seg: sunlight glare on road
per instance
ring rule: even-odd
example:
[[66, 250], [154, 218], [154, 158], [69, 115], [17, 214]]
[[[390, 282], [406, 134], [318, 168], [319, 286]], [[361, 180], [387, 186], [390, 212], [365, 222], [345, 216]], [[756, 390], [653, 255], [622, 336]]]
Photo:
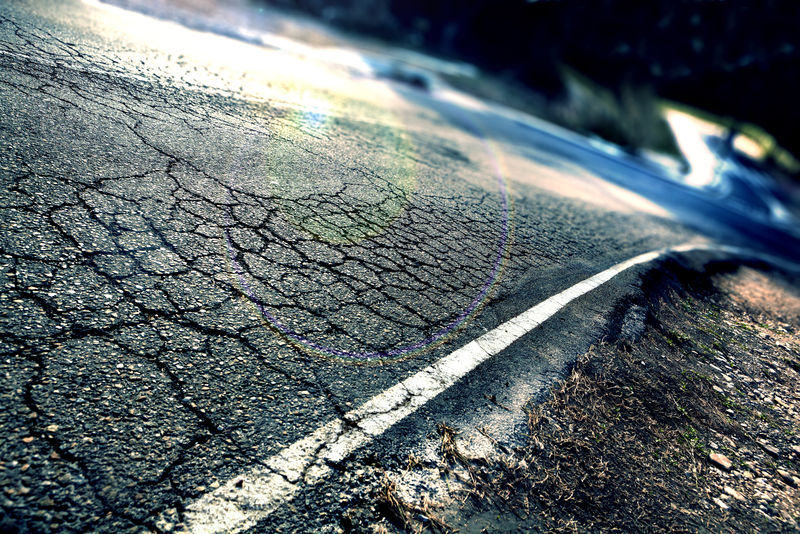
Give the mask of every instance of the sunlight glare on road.
[[680, 148], [690, 165], [690, 171], [683, 179], [687, 185], [698, 188], [706, 187], [712, 185], [717, 178], [717, 166], [719, 162], [717, 157], [707, 144], [705, 138], [709, 136], [723, 136], [723, 128], [688, 114], [669, 108], [664, 115], [671, 129]]
[[[233, 97], [251, 104], [256, 115], [263, 115], [263, 126], [268, 133], [288, 138], [310, 149], [321, 146], [333, 122], [346, 117], [348, 122], [367, 124], [376, 146], [386, 147], [381, 152], [361, 154], [365, 162], [383, 167], [389, 195], [369, 183], [351, 180], [343, 190], [312, 165], [289, 159], [273, 158], [261, 161], [247, 161], [252, 140], [243, 135], [240, 150], [227, 151], [229, 174], [234, 177], [243, 164], [262, 166], [261, 192], [283, 199], [316, 198], [322, 203], [334, 197], [345, 205], [333, 215], [323, 210], [284, 209], [283, 214], [295, 228], [327, 243], [353, 243], [382, 234], [402, 214], [416, 188], [413, 142], [401, 119], [403, 100], [383, 83], [364, 77], [366, 66], [357, 51], [334, 47], [318, 48], [268, 33], [258, 33], [250, 38], [263, 40], [264, 46], [206, 32], [199, 32], [169, 21], [159, 20], [94, 0], [83, 0], [98, 9], [104, 18], [99, 22], [119, 43], [118, 55], [141, 54], [142, 50], [127, 44], [146, 42], [154, 52], [147, 51], [148, 61], [146, 67], [168, 83], [187, 84], [192, 89]], [[358, 210], [374, 205], [356, 217], [348, 217], [345, 212]], [[275, 177], [293, 176], [292, 181]]]
[[[176, 23], [157, 19], [95, 0], [82, 0], [94, 8], [99, 20], [90, 21], [92, 26], [101, 28], [119, 44], [114, 53], [122, 60], [133, 59], [136, 64], [143, 53], [148, 57], [145, 68], [158, 78], [189, 85], [195, 89], [226, 94], [253, 101], [267, 101], [274, 105], [327, 110], [328, 114], [359, 112], [358, 116], [373, 121], [394, 120], [387, 104], [397, 106], [399, 99], [379, 84], [364, 82], [365, 63], [355, 51], [332, 48], [319, 49], [283, 38], [279, 41], [269, 34], [258, 34], [257, 39], [264, 42], [264, 46], [212, 33], [196, 31]], [[148, 50], [142, 50], [142, 43], [147, 43]], [[285, 43], [292, 42], [297, 46], [290, 46]]]

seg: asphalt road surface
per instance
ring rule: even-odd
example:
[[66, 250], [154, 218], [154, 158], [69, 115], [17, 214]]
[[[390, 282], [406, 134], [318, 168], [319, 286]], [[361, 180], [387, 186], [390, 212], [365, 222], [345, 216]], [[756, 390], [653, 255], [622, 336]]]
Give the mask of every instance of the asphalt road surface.
[[[557, 292], [620, 261], [660, 247], [713, 240], [797, 256], [797, 239], [765, 218], [671, 181], [657, 167], [604, 151], [561, 131], [389, 80], [381, 80], [342, 66], [230, 39], [85, 2], [34, 0], [0, 5], [0, 392], [0, 500], [3, 529], [11, 531], [140, 531], [173, 529], [190, 503], [492, 328]], [[264, 530], [312, 530], [307, 518], [292, 508]], [[459, 410], [459, 396], [470, 392], [455, 384], [447, 409]], [[304, 498], [316, 507], [325, 496]]]

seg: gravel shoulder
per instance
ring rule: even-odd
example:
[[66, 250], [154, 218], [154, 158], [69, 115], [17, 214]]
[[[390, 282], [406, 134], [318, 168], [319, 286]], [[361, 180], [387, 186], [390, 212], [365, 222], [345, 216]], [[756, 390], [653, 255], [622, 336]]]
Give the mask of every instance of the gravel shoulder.
[[[607, 338], [579, 357], [568, 377], [554, 386], [544, 403], [531, 403], [525, 446], [510, 448], [500, 444], [486, 456], [476, 456], [460, 446], [460, 430], [440, 423], [440, 459], [434, 467], [410, 458], [406, 472], [387, 476], [375, 494], [374, 508], [350, 511], [343, 524], [343, 531], [406, 532], [607, 532], [611, 531], [680, 532], [796, 532], [800, 522], [800, 381], [800, 293], [798, 279], [757, 265], [739, 267], [724, 263], [709, 264], [702, 273], [673, 262], [645, 276], [642, 286], [644, 297], [620, 306]], [[416, 473], [437, 471], [448, 489], [436, 498], [409, 495], [400, 488]]]

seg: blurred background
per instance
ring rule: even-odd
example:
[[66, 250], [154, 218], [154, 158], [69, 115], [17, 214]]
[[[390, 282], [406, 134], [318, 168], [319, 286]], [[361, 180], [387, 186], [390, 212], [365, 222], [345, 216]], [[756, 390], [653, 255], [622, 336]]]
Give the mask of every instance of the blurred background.
[[406, 54], [399, 54], [382, 72], [427, 91], [438, 80], [456, 89], [533, 114], [576, 131], [608, 141], [633, 154], [652, 153], [670, 156], [687, 166], [676, 139], [674, 125], [666, 123], [665, 107], [689, 113], [714, 127], [723, 150], [735, 148], [779, 180], [795, 185], [800, 177], [800, 137], [797, 133], [800, 109], [795, 100], [800, 92], [800, 3], [795, 0], [704, 0], [688, 1], [666, 0], [505, 0], [501, 1], [343, 0], [111, 0], [118, 4], [226, 34], [237, 30], [237, 37], [252, 37], [254, 31], [270, 32], [318, 47], [352, 46], [354, 38], [361, 48], [386, 54], [386, 45], [448, 61], [445, 69]]
[[[772, 134], [779, 145], [795, 155], [800, 154], [800, 136], [797, 129], [800, 113], [796, 100], [800, 92], [800, 2], [793, 0], [774, 1], [578, 0], [435, 1], [415, 0], [263, 0], [266, 4], [304, 12], [351, 31], [361, 32], [447, 58], [469, 61], [509, 85], [512, 93], [467, 79], [449, 79], [453, 83], [495, 99], [509, 99], [512, 105], [532, 108], [538, 114], [581, 131], [595, 133], [626, 148], [649, 147], [669, 149], [663, 130], [656, 123], [655, 98], [665, 98], [708, 111], [746, 132], [748, 122]], [[795, 160], [778, 150], [765, 155], [795, 174], [800, 171]]]

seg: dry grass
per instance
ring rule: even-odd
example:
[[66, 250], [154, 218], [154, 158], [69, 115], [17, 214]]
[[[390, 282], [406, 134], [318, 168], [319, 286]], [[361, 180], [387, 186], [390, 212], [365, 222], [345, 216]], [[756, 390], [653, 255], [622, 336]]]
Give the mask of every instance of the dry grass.
[[449, 533], [455, 531], [434, 513], [432, 504], [424, 499], [422, 506], [416, 506], [403, 500], [397, 493], [395, 481], [385, 477], [377, 496], [377, 503], [384, 516], [389, 518], [392, 522], [401, 526], [407, 531], [418, 534], [428, 530], [441, 533]]
[[[637, 303], [648, 311], [643, 335], [635, 341], [621, 340], [600, 343], [579, 357], [567, 377], [552, 388], [546, 402], [529, 405], [527, 445], [513, 449], [498, 444], [489, 432], [482, 432], [495, 447], [489, 458], [477, 458], [460, 450], [458, 430], [445, 423], [438, 424], [440, 472], [452, 496], [463, 498], [434, 503], [426, 499], [412, 503], [400, 497], [394, 482], [386, 477], [377, 494], [378, 513], [359, 532], [642, 532], [795, 532], [800, 530], [800, 294], [797, 281], [747, 268], [736, 270], [724, 265], [710, 266], [717, 274], [686, 271], [673, 264], [669, 270], [651, 274], [643, 283], [647, 301]], [[432, 472], [430, 466], [409, 456], [407, 474]], [[733, 465], [728, 471], [710, 460], [710, 453], [725, 454]]]
[[[492, 460], [469, 458], [458, 449], [457, 430], [443, 423], [438, 425], [442, 461], [464, 483], [466, 498], [459, 509], [446, 511], [467, 532], [510, 530], [553, 532], [720, 532], [797, 531], [800, 520], [800, 490], [791, 481], [800, 466], [800, 335], [800, 295], [795, 286], [749, 269], [704, 278], [696, 273], [654, 276], [646, 282], [648, 319], [644, 335], [636, 342], [601, 343], [579, 357], [568, 377], [552, 389], [550, 399], [528, 411], [528, 445], [513, 451], [498, 446]], [[394, 503], [408, 531], [420, 528], [407, 505]], [[708, 456], [713, 452], [727, 455], [733, 463], [730, 473], [713, 464]]]
[[[797, 473], [797, 455], [791, 448], [800, 444], [796, 431], [800, 406], [797, 365], [800, 360], [797, 308], [800, 298], [796, 288], [745, 268], [734, 274], [717, 275], [712, 283], [685, 287], [673, 278], [651, 280], [650, 320], [644, 337], [636, 343], [621, 342], [601, 344], [580, 357], [571, 375], [554, 390], [550, 401], [529, 410], [530, 441], [517, 469], [509, 469], [509, 461], [500, 462], [492, 472], [496, 494], [504, 498], [507, 506], [538, 517], [544, 530], [553, 532], [602, 531], [714, 531], [743, 532], [797, 529], [800, 516], [800, 492], [775, 474], [779, 471]], [[710, 452], [726, 453], [735, 462], [732, 474], [718, 468], [709, 461]], [[781, 451], [777, 458], [764, 453], [764, 441]], [[773, 399], [783, 399], [778, 407]]]

